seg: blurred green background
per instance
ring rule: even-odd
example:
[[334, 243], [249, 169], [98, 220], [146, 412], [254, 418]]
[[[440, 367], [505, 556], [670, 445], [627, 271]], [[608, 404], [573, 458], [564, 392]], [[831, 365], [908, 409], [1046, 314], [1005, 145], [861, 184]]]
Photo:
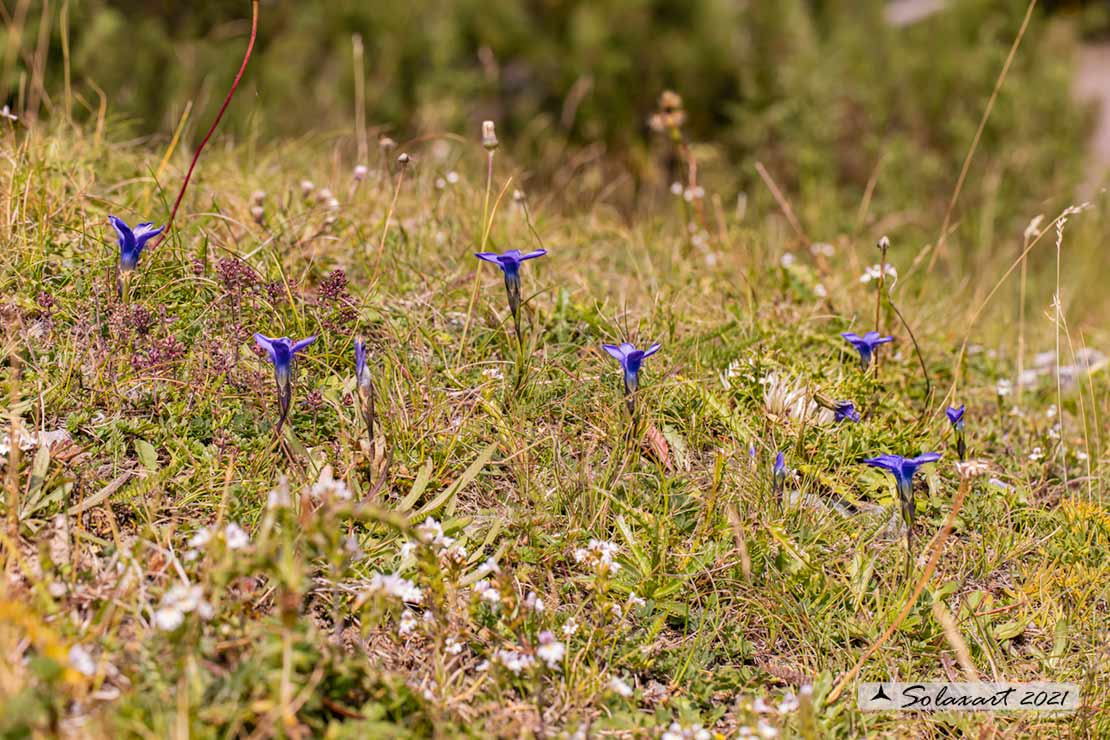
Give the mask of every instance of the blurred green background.
[[[666, 168], [666, 148], [646, 124], [661, 91], [670, 87], [682, 95], [687, 113], [686, 135], [694, 142], [707, 179], [728, 202], [757, 181], [752, 165], [761, 160], [804, 209], [842, 214], [840, 226], [849, 227], [870, 178], [881, 168], [872, 209], [914, 223], [943, 209], [995, 81], [1026, 10], [1021, 0], [960, 0], [928, 19], [900, 28], [885, 23], [881, 0], [494, 0], [296, 0], [263, 0], [258, 49], [221, 133], [261, 137], [354, 132], [353, 37], [364, 40], [366, 125], [404, 141], [423, 134], [449, 132], [476, 138], [481, 119], [495, 119], [503, 141], [532, 181], [548, 181], [586, 161], [592, 164], [573, 193], [587, 201], [618, 172], [626, 201], [634, 202], [646, 192], [664, 192], [675, 174]], [[195, 104], [186, 135], [195, 142], [210, 122], [237, 69], [249, 29], [249, 0], [3, 0], [8, 39], [2, 86], [14, 109], [31, 100], [40, 58], [41, 115], [56, 118], [64, 109], [67, 42], [74, 119], [95, 118], [101, 88], [110, 120], [133, 134], [170, 138], [188, 100]], [[1024, 224], [1047, 196], [1067, 198], [1082, 174], [1086, 116], [1070, 92], [1080, 21], [1039, 7], [984, 136], [962, 204], [969, 211], [984, 203]]]

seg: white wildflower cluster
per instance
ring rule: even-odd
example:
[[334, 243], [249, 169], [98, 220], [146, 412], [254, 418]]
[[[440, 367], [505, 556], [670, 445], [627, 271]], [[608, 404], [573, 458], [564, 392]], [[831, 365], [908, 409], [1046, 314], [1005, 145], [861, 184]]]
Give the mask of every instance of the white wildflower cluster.
[[579, 625], [574, 616], [570, 616], [564, 623], [561, 630], [564, 636], [569, 637], [573, 636], [577, 632]]
[[613, 542], [600, 540], [592, 537], [586, 548], [577, 548], [574, 552], [575, 563], [582, 564], [600, 573], [605, 572], [616, 574], [620, 569], [620, 564], [614, 559], [619, 550], [619, 546]]
[[700, 724], [695, 724], [688, 726], [681, 725], [679, 722], [672, 722], [668, 729], [661, 736], [661, 740], [711, 740], [712, 734]]
[[1044, 459], [1044, 453], [1041, 447], [1035, 446], [1029, 454], [1028, 459], [1033, 462], [1038, 462]]
[[879, 264], [875, 264], [868, 267], [861, 276], [859, 281], [865, 284], [878, 279], [884, 275], [897, 281], [898, 274], [896, 268], [889, 263], [884, 266]]
[[209, 602], [205, 600], [202, 587], [198, 585], [180, 584], [174, 586], [165, 593], [154, 615], [155, 624], [164, 631], [171, 631], [176, 629], [183, 623], [185, 614], [194, 612], [204, 620], [210, 619], [214, 613], [213, 608]]
[[501, 665], [515, 675], [519, 675], [524, 671], [535, 665], [535, 659], [531, 656], [524, 653], [508, 649], [498, 649], [494, 655], [493, 660]]
[[565, 655], [565, 646], [563, 642], [557, 640], [551, 631], [542, 631], [539, 636], [539, 645], [536, 650], [536, 654], [546, 665], [549, 669], [554, 670], [560, 666]]
[[527, 596], [524, 603], [525, 607], [530, 611], [536, 614], [542, 614], [545, 609], [545, 605], [542, 599], [532, 590]]
[[422, 590], [411, 581], [397, 574], [390, 574], [374, 573], [366, 589], [367, 593], [371, 595], [383, 595], [394, 598], [409, 604], [422, 604], [423, 596]]
[[501, 604], [502, 598], [500, 591], [496, 586], [489, 581], [484, 579], [478, 581], [473, 584], [472, 589], [473, 593], [482, 601], [496, 607]]
[[448, 637], [445, 642], [444, 647], [445, 652], [450, 655], [457, 655], [463, 651], [463, 644], [461, 640], [455, 637]]
[[996, 386], [996, 392], [999, 397], [1006, 397], [1011, 395], [1013, 386], [1011, 381], [1007, 379], [1000, 379]]
[[[440, 558], [458, 565], [462, 565], [466, 563], [468, 556], [466, 549], [453, 538], [445, 535], [441, 524], [429, 516], [424, 523], [415, 528], [417, 539], [422, 543], [432, 548]], [[412, 551], [412, 547], [402, 547], [402, 553], [403, 557]]]
[[[792, 692], [787, 691], [776, 705], [761, 697], [757, 697], [752, 704], [752, 710], [759, 714], [775, 714], [779, 715], [790, 714], [798, 710], [800, 706], [800, 702], [799, 697]], [[802, 695], [808, 696], [812, 694], [812, 686], [807, 685], [799, 689]]]
[[322, 470], [316, 482], [310, 490], [310, 496], [316, 500], [350, 500], [354, 497], [344, 481], [334, 479], [332, 467], [328, 464]]

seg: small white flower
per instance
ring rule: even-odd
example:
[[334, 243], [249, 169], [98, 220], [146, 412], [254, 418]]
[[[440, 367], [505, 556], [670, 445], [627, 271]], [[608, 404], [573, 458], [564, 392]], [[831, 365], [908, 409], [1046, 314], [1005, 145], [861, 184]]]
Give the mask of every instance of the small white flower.
[[232, 550], [238, 550], [248, 546], [250, 543], [250, 537], [238, 524], [233, 522], [227, 525], [225, 532], [225, 537], [228, 548]]
[[792, 693], [787, 693], [777, 707], [779, 713], [791, 713], [799, 709], [800, 703], [796, 696]]
[[[460, 178], [459, 174], [454, 171], [449, 171], [446, 175], [446, 182], [449, 184], [455, 184], [459, 182]], [[518, 191], [514, 191], [514, 196]]]
[[381, 573], [374, 573], [366, 590], [371, 594], [383, 594], [400, 600], [406, 603], [421, 604], [423, 595], [422, 590], [411, 581], [396, 574], [385, 575]]
[[500, 568], [496, 561], [492, 558], [488, 558], [479, 568], [480, 571], [485, 574], [500, 574]]
[[1046, 410], [1045, 414], [1047, 418], [1052, 419], [1057, 415], [1057, 408], [1055, 404], [1051, 404]]
[[543, 600], [533, 591], [528, 594], [525, 601], [525, 606], [531, 611], [537, 614], [543, 613], [545, 606]]
[[316, 482], [310, 490], [311, 497], [318, 500], [334, 499], [339, 500], [350, 500], [354, 497], [344, 481], [334, 479], [331, 465], [326, 465], [321, 472]]
[[642, 607], [646, 605], [646, 601], [633, 592], [629, 594], [628, 603], [628, 607]]
[[888, 263], [885, 267], [879, 264], [875, 264], [868, 267], [858, 281], [865, 284], [873, 280], [878, 280], [881, 276], [885, 275], [897, 280], [898, 275], [895, 267]]
[[571, 615], [563, 625], [562, 630], [564, 636], [569, 637], [574, 635], [577, 631], [579, 626], [575, 618]]
[[1004, 397], [1009, 396], [1012, 392], [1012, 382], [1007, 379], [1001, 379], [997, 382], [996, 389], [997, 396]]
[[757, 725], [757, 731], [760, 737], [769, 740], [778, 736], [779, 732], [777, 728], [768, 723], [764, 719], [760, 718]]
[[626, 682], [617, 676], [613, 676], [608, 683], [608, 688], [615, 693], [625, 698], [628, 698], [632, 696], [634, 692], [633, 688]]
[[1082, 461], [1086, 461], [1090, 458], [1087, 453], [1081, 450], [1076, 450], [1076, 456], [1077, 460]]
[[180, 627], [184, 620], [184, 616], [180, 610], [170, 607], [156, 609], [154, 617], [156, 625], [163, 631], [172, 631]]
[[13, 122], [18, 121], [18, 117], [11, 113], [9, 105], [4, 105], [2, 109], [0, 109], [0, 117], [8, 120]]
[[760, 714], [771, 713], [775, 711], [774, 707], [770, 704], [761, 696], [755, 699], [752, 707], [753, 711]]
[[412, 610], [405, 609], [400, 618], [398, 628], [398, 635], [403, 636], [411, 634], [415, 629], [417, 625], [417, 620], [415, 614]]
[[516, 675], [529, 668], [535, 664], [535, 660], [531, 656], [512, 650], [504, 649], [500, 649], [494, 654], [494, 659], [507, 669]]
[[451, 655], [457, 655], [462, 651], [463, 647], [461, 641], [454, 637], [449, 637], [445, 642], [444, 651]]
[[412, 554], [416, 547], [416, 543], [406, 541], [399, 547], [399, 557], [403, 560], [408, 558]]
[[565, 654], [565, 644], [555, 639], [553, 634], [547, 630], [538, 635], [540, 644], [536, 651], [537, 656], [546, 664], [549, 669], [556, 669], [561, 663]]
[[824, 298], [828, 296], [827, 290], [822, 283], [819, 283], [814, 286], [814, 294], [820, 298]]
[[300, 182], [300, 186], [303, 194], [307, 196], [315, 190], [315, 186], [313, 182], [307, 179]]
[[68, 662], [70, 667], [85, 676], [93, 676], [96, 672], [96, 663], [89, 652], [82, 645], [76, 644], [70, 648], [68, 656]]
[[790, 252], [787, 252], [782, 255], [780, 259], [780, 263], [783, 268], [788, 268], [795, 264], [796, 258], [794, 254]]
[[206, 546], [211, 539], [211, 532], [206, 527], [202, 527], [194, 533], [193, 537], [189, 540], [188, 545], [191, 548], [202, 548]]
[[441, 177], [437, 177], [434, 182], [434, 185], [437, 190], [443, 190], [446, 186], [446, 180]]
[[356, 181], [360, 181], [364, 180], [368, 176], [369, 172], [368, 166], [363, 165], [357, 165], [354, 169], [353, 176]]
[[1044, 458], [1044, 454], [1042, 449], [1038, 446], [1035, 446], [1031, 452], [1028, 457], [1029, 461], [1038, 462]]
[[825, 242], [818, 242], [811, 245], [810, 248], [811, 253], [816, 256], [821, 256], [830, 257], [834, 255], [835, 249], [832, 244]]
[[670, 192], [675, 196], [679, 196], [683, 195], [684, 188], [680, 182], [676, 181], [671, 184], [670, 188]]

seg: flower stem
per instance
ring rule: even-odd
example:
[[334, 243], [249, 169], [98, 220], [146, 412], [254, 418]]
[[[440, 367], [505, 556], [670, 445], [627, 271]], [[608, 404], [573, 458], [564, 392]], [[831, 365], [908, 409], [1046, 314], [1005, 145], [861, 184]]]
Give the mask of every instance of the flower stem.
[[189, 184], [198, 160], [206, 145], [218, 126], [235, 93], [251, 57], [257, 36], [259, 13], [259, 0], [252, 0], [252, 26], [247, 49], [238, 72], [228, 93], [215, 119], [195, 152], [163, 232], [151, 246], [151, 249], [156, 248], [169, 235], [176, 215]]

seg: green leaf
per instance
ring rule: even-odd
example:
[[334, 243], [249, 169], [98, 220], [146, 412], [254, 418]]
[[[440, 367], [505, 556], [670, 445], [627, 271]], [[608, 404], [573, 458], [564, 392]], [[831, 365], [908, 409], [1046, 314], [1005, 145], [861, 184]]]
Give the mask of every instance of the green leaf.
[[142, 439], [136, 439], [134, 442], [134, 448], [141, 464], [149, 471], [154, 472], [158, 470], [158, 457], [155, 448], [148, 442]]
[[443, 491], [413, 514], [409, 520], [415, 522], [421, 518], [432, 514], [449, 501], [453, 500], [459, 491], [475, 479], [484, 466], [489, 462], [497, 447], [497, 443], [490, 443], [478, 456], [462, 475]]

